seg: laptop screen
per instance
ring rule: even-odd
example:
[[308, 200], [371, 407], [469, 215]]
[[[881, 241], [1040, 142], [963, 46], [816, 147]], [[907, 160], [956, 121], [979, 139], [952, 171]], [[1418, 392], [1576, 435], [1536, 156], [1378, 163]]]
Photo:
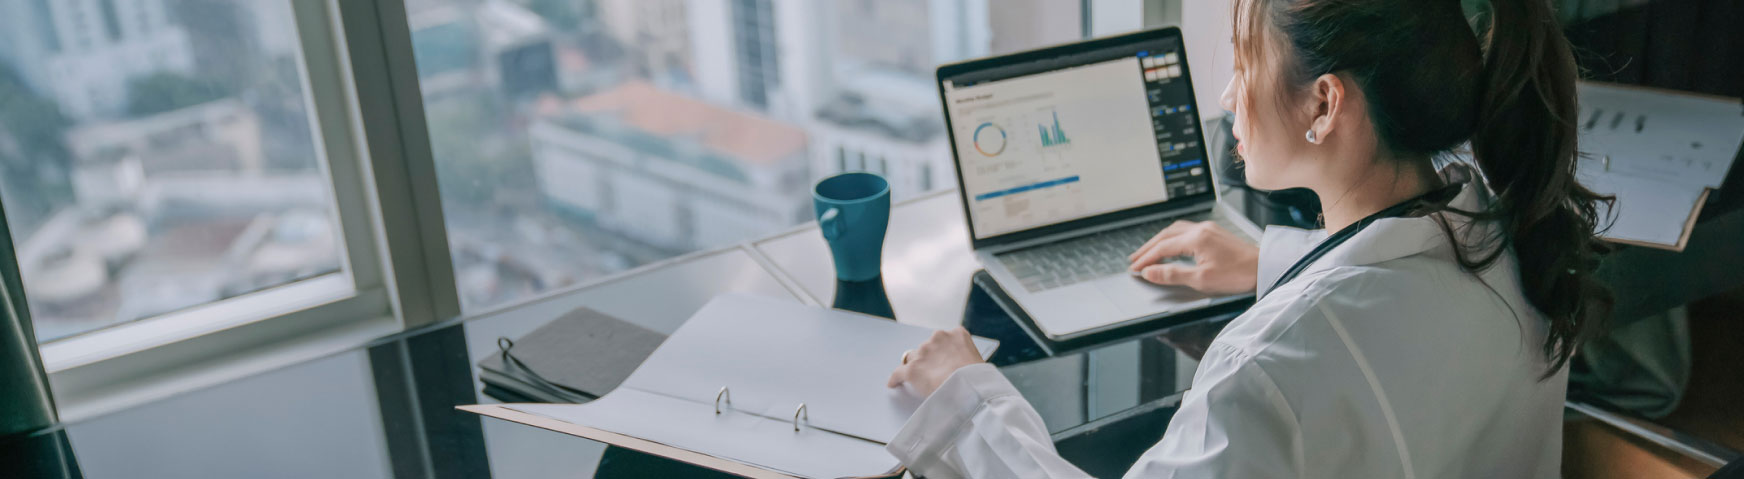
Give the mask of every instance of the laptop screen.
[[1179, 35], [1137, 37], [1134, 41], [1087, 51], [1075, 51], [1028, 62], [998, 64], [939, 78], [974, 237], [979, 240], [1212, 191], [1211, 179]]

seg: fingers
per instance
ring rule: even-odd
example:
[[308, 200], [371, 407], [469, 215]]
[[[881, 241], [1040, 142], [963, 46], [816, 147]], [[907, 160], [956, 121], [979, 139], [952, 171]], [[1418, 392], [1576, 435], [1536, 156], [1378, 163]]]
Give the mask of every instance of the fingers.
[[923, 360], [929, 353], [937, 348], [944, 342], [950, 340], [952, 331], [938, 330], [932, 333], [929, 339], [916, 348], [905, 353], [906, 362], [895, 369], [887, 381], [887, 387], [894, 388], [900, 386], [908, 380], [914, 368], [921, 364]]
[[1129, 256], [1129, 261], [1135, 261], [1147, 250], [1153, 247], [1158, 243], [1162, 241], [1179, 235], [1187, 231], [1198, 223], [1184, 220], [1178, 220], [1166, 227], [1154, 236]]
[[1175, 263], [1158, 264], [1145, 267], [1142, 271], [1142, 277], [1147, 281], [1161, 285], [1176, 285], [1199, 289], [1201, 285], [1204, 267], [1195, 265], [1191, 266]]
[[1175, 221], [1160, 231], [1129, 255], [1129, 261], [1135, 261], [1142, 253], [1151, 248], [1157, 243], [1163, 240], [1177, 235], [1185, 229], [1187, 224], [1192, 223], [1185, 221]]
[[[931, 383], [925, 378], [934, 373], [927, 368], [937, 369], [947, 367], [954, 357], [960, 357], [962, 353], [957, 349], [964, 348], [978, 359], [979, 355], [970, 334], [962, 326], [948, 330], [934, 331], [927, 341], [907, 354], [907, 363], [896, 368], [887, 381], [887, 387], [895, 388], [919, 377], [923, 383]], [[936, 387], [936, 385], [920, 385], [919, 388]]]
[[1190, 254], [1194, 245], [1196, 238], [1194, 234], [1187, 233], [1177, 235], [1159, 242], [1140, 254], [1129, 267], [1132, 271], [1140, 271], [1144, 268], [1154, 265], [1165, 258]]

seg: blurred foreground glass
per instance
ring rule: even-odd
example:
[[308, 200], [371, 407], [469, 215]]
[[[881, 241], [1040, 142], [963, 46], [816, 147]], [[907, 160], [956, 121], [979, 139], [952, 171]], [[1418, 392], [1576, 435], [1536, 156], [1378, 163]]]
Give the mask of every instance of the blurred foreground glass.
[[895, 201], [956, 186], [932, 74], [936, 64], [1077, 39], [1081, 36], [1081, 3], [1035, 0], [407, 0], [409, 22], [462, 305], [469, 311], [502, 305], [677, 255], [754, 239], [811, 220], [810, 183], [846, 171], [869, 171], [888, 178]]
[[168, 313], [343, 270], [345, 254], [336, 225], [331, 182], [311, 127], [311, 114], [289, 2], [234, 2], [223, 0], [0, 0], [0, 201], [6, 208], [39, 343]]

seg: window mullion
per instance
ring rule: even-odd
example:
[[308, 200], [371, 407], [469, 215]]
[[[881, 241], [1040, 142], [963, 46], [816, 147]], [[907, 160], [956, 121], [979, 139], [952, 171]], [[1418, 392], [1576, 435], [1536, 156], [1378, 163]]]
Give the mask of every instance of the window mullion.
[[354, 87], [355, 103], [368, 157], [363, 176], [375, 192], [377, 224], [386, 253], [383, 258], [389, 284], [393, 285], [395, 308], [410, 328], [458, 316], [460, 308], [437, 184], [434, 160], [427, 132], [405, 7], [402, 0], [334, 1], [340, 18], [345, 55]]

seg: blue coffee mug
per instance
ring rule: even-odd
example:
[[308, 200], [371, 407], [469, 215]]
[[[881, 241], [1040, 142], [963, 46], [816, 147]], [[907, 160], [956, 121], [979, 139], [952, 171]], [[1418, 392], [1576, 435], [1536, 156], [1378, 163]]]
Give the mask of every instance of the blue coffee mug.
[[831, 250], [838, 279], [846, 281], [864, 281], [879, 277], [882, 245], [887, 229], [891, 202], [888, 181], [873, 173], [855, 172], [836, 175], [819, 181], [813, 190], [814, 204], [820, 229]]

